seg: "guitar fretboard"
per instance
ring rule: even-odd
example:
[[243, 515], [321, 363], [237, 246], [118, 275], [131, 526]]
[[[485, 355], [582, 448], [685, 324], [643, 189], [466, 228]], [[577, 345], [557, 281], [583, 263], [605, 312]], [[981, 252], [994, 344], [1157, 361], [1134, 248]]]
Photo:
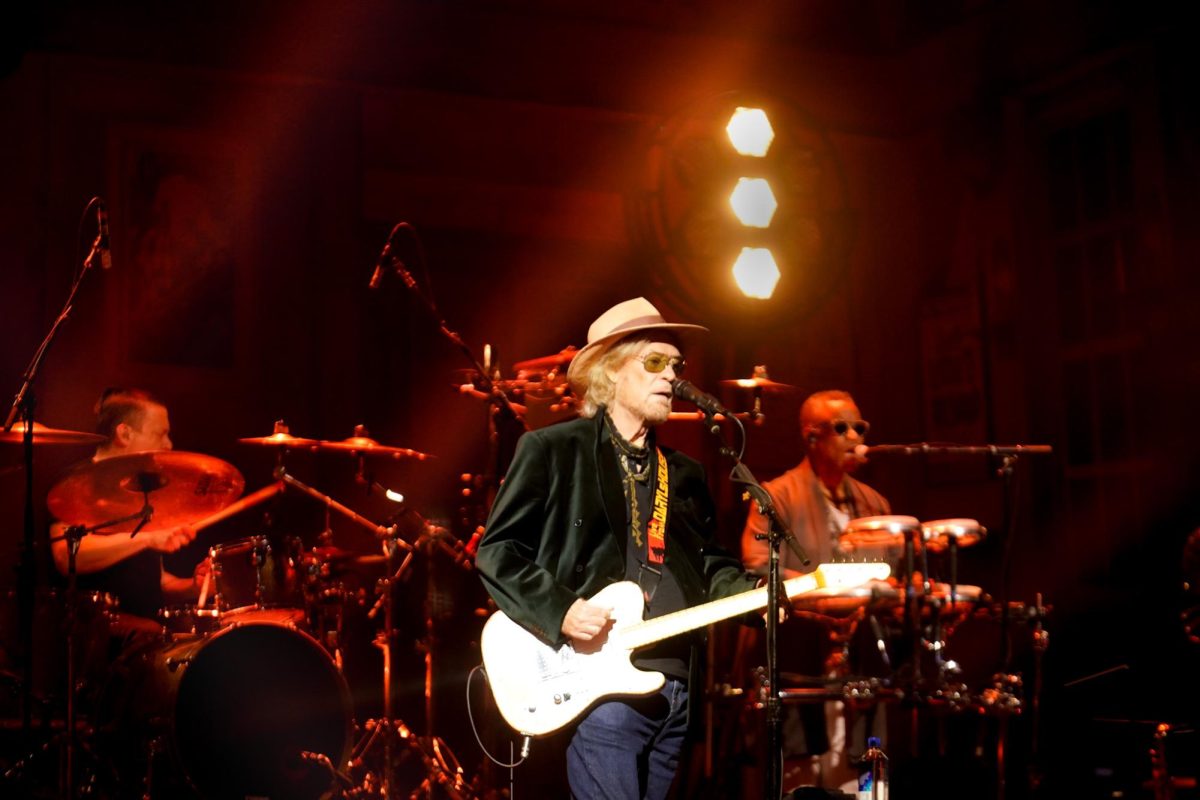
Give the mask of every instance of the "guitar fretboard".
[[[760, 610], [767, 606], [767, 587], [755, 589], [633, 624], [619, 631], [618, 637], [622, 646], [634, 649], [730, 618]], [[784, 581], [783, 587], [788, 599], [824, 586], [855, 586], [874, 580], [887, 579], [891, 568], [885, 563], [821, 564], [814, 573], [803, 575]]]

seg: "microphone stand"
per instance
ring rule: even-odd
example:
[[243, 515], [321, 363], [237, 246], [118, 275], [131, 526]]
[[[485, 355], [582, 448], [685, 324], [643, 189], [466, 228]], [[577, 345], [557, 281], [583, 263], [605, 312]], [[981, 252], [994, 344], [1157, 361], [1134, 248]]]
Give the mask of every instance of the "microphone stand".
[[[22, 650], [21, 661], [22, 693], [21, 697], [23, 738], [28, 742], [32, 727], [32, 690], [34, 609], [37, 579], [36, 550], [36, 530], [33, 493], [34, 475], [34, 446], [33, 429], [36, 401], [32, 387], [48, 349], [72, 310], [75, 297], [87, 272], [93, 267], [102, 245], [101, 236], [98, 235], [73, 282], [64, 306], [35, 352], [22, 376], [22, 381], [3, 426], [3, 432], [9, 432], [19, 416], [24, 425], [23, 448], [26, 483], [24, 501], [23, 537], [18, 564], [18, 595], [19, 639]], [[68, 774], [67, 782], [68, 798], [73, 798], [73, 778]], [[101, 200], [94, 196], [85, 207], [84, 215]]]
[[[778, 628], [778, 610], [786, 597], [780, 595], [781, 580], [779, 558], [780, 544], [785, 542], [802, 564], [808, 565], [811, 561], [779, 514], [770, 493], [760, 484], [740, 458], [740, 454], [724, 444], [720, 437], [720, 426], [715, 422], [713, 410], [703, 409], [706, 419], [706, 428], [721, 441], [719, 452], [735, 462], [730, 475], [731, 482], [744, 486], [744, 496], [754, 501], [759, 511], [768, 521], [767, 533], [759, 536], [767, 540], [769, 547], [767, 586], [766, 643], [766, 680], [768, 691], [766, 702], [767, 722], [767, 777], [764, 789], [765, 800], [779, 800], [782, 790], [782, 701], [779, 689], [777, 650]], [[729, 415], [738, 425], [745, 440], [744, 428], [738, 417]]]
[[[457, 348], [468, 360], [481, 378], [482, 389], [487, 392], [491, 401], [507, 409], [515, 419], [525, 425], [524, 416], [495, 384], [486, 367], [477, 360], [472, 350], [465, 342], [458, 333], [449, 328], [432, 298], [419, 289], [416, 279], [399, 258], [391, 252], [391, 242], [398, 230], [403, 229], [410, 231], [417, 245], [417, 251], [424, 266], [424, 252], [414, 228], [405, 221], [396, 225], [381, 257], [400, 277], [406, 288], [418, 298], [428, 314], [437, 322], [439, 332]], [[376, 284], [372, 281], [368, 288], [374, 288]]]

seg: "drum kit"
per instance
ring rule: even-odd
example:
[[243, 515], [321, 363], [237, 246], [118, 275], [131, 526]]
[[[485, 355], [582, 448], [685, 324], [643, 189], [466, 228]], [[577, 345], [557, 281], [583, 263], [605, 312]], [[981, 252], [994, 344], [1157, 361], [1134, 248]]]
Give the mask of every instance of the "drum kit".
[[[397, 619], [393, 589], [408, 577], [417, 556], [443, 555], [457, 567], [472, 568], [465, 545], [442, 527], [424, 519], [409, 506], [381, 525], [287, 473], [286, 453], [306, 451], [354, 456], [363, 481], [367, 462], [382, 459], [426, 460], [427, 454], [374, 441], [361, 426], [347, 440], [329, 441], [293, 437], [281, 421], [270, 436], [240, 439], [241, 444], [279, 451], [271, 484], [243, 497], [244, 479], [236, 467], [212, 456], [182, 451], [148, 451], [83, 462], [67, 470], [48, 493], [47, 504], [69, 546], [68, 589], [39, 604], [55, 611], [54, 625], [66, 642], [66, 656], [39, 658], [30, 675], [51, 706], [65, 697], [67, 721], [59, 743], [68, 753], [93, 755], [92, 790], [123, 792], [135, 787], [137, 797], [173, 797], [195, 793], [204, 797], [393, 797], [403, 790], [396, 778], [398, 765], [416, 763], [422, 788], [410, 796], [476, 797], [447, 743], [432, 733], [431, 683], [435, 672], [432, 647], [425, 646], [427, 714], [423, 736], [395, 716], [392, 668]], [[86, 536], [136, 536], [145, 531], [187, 526], [197, 533], [288, 491], [301, 492], [371, 533], [379, 547], [373, 552], [350, 551], [331, 544], [328, 526], [315, 546], [305, 548], [299, 537], [259, 534], [209, 546], [197, 602], [162, 606], [157, 620], [118, 626], [119, 604], [115, 598], [78, 588], [74, 557]], [[354, 691], [344, 669], [348, 645], [347, 620], [369, 620], [373, 633], [367, 647], [380, 652], [381, 715], [355, 723]], [[34, 444], [95, 444], [101, 436], [34, 426]], [[61, 691], [46, 678], [55, 660], [66, 661]], [[10, 768], [7, 777], [35, 769], [36, 751]], [[71, 788], [86, 769], [59, 781]]]

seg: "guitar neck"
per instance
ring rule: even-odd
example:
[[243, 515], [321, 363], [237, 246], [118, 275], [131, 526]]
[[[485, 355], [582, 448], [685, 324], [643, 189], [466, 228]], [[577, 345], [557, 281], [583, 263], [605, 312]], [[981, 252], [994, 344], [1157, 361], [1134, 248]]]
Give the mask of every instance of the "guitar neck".
[[[640, 622], [621, 629], [620, 638], [622, 646], [635, 649], [727, 619], [763, 609], [768, 601], [766, 586]], [[804, 592], [818, 588], [819, 584], [816, 576], [809, 574], [786, 580], [783, 585], [789, 599]]]
[[[765, 609], [768, 599], [766, 586], [633, 624], [620, 630], [619, 637], [622, 646], [635, 649], [730, 618]], [[825, 587], [843, 587], [859, 585], [871, 580], [884, 580], [891, 574], [887, 563], [847, 563], [843, 564], [822, 564], [812, 573], [798, 576], [783, 582], [783, 590], [789, 600], [801, 594]]]

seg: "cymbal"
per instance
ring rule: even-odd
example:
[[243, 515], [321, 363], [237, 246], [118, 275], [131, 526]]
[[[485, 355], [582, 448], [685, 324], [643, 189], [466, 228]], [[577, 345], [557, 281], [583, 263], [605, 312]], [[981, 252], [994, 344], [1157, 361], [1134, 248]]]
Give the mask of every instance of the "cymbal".
[[319, 444], [318, 440], [295, 437], [288, 434], [274, 434], [264, 437], [238, 438], [239, 443], [255, 445], [297, 448], [314, 448]]
[[795, 386], [775, 381], [768, 378], [752, 377], [751, 378], [729, 379], [721, 380], [720, 383], [727, 386], [736, 386], [741, 388], [756, 389], [762, 389], [770, 391], [777, 391], [784, 392], [798, 390]]
[[556, 354], [531, 359], [513, 364], [513, 369], [519, 373], [525, 371], [546, 371], [565, 366], [570, 363], [579, 350], [573, 346], [569, 346]]
[[[148, 526], [153, 529], [167, 528], [194, 522], [220, 510], [235, 500], [244, 489], [244, 478], [233, 465], [212, 456], [190, 452], [159, 450], [116, 456], [96, 461], [86, 461], [69, 468], [65, 475], [49, 492], [46, 503], [54, 517], [68, 524], [90, 526], [138, 513], [147, 496], [154, 512]], [[106, 534], [132, 531], [138, 520], [131, 520], [98, 532]]]
[[774, 392], [796, 391], [796, 387], [770, 379], [765, 365], [756, 365], [753, 369], [751, 377], [747, 378], [721, 380], [722, 385], [759, 390], [766, 390]]
[[859, 518], [850, 520], [845, 531], [841, 535], [841, 540], [857, 547], [879, 547], [902, 544], [906, 534], [921, 531], [920, 521], [915, 517], [899, 515], [878, 515]]
[[361, 455], [378, 456], [389, 456], [396, 459], [407, 458], [413, 458], [419, 460], [425, 460], [433, 456], [411, 449], [384, 445], [369, 437], [364, 426], [358, 425], [355, 429], [355, 435], [344, 440], [336, 441], [328, 441], [322, 440], [317, 443], [314, 449], [321, 451], [344, 452]]
[[[98, 444], [105, 441], [105, 437], [97, 434], [70, 430], [50, 428], [35, 421], [33, 425], [33, 444], [38, 445]], [[0, 442], [15, 444], [21, 444], [24, 440], [25, 428], [24, 423], [18, 420], [8, 432], [0, 431]]]
[[238, 439], [239, 443], [263, 446], [269, 446], [291, 448], [314, 448], [319, 444], [318, 440], [295, 437], [290, 434], [290, 429], [283, 420], [277, 420], [274, 425], [274, 432], [270, 436], [242, 438]]

